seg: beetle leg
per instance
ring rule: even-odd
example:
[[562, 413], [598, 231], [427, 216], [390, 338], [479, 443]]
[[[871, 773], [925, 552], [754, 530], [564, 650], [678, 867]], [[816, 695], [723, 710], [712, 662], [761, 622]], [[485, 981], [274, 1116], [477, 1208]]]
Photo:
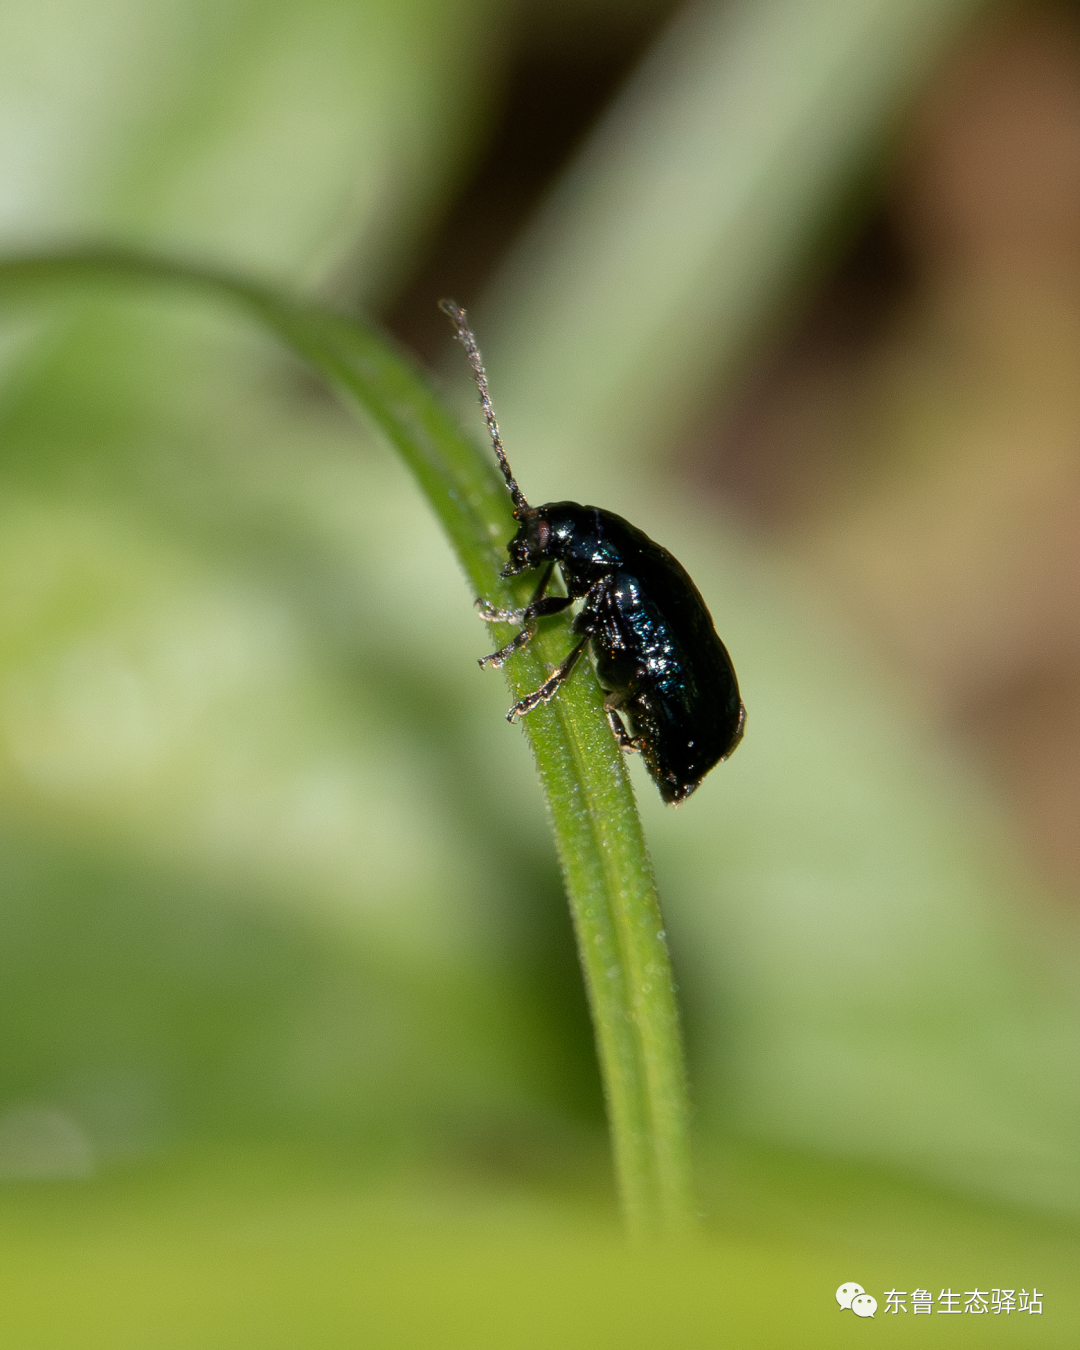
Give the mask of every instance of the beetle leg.
[[641, 750], [640, 742], [629, 734], [621, 718], [616, 710], [605, 703], [605, 710], [610, 727], [618, 742], [621, 749], [628, 752], [636, 752]]
[[474, 604], [480, 618], [486, 622], [521, 622], [524, 614], [524, 609], [514, 610], [501, 609], [490, 605], [482, 597], [478, 597]]
[[479, 659], [480, 668], [500, 668], [511, 655], [525, 645], [536, 635], [536, 619], [559, 612], [573, 603], [573, 597], [546, 597], [525, 609], [525, 624], [521, 631], [507, 644], [496, 652]]
[[535, 691], [513, 706], [506, 715], [508, 721], [512, 722], [534, 710], [538, 706], [550, 700], [569, 676], [589, 639], [587, 634], [573, 647], [568, 655], [556, 669], [548, 680]]
[[477, 660], [481, 669], [492, 668], [500, 668], [511, 655], [532, 639], [536, 631], [536, 624], [530, 620], [510, 642], [495, 652]]
[[486, 622], [526, 622], [532, 609], [544, 596], [552, 575], [555, 563], [550, 561], [542, 574], [529, 604], [525, 608], [508, 610], [491, 606], [480, 596], [474, 602], [481, 618]]
[[480, 611], [483, 618], [495, 621], [521, 621], [524, 627], [510, 642], [497, 651], [478, 660], [481, 668], [500, 668], [510, 656], [532, 639], [536, 631], [536, 619], [562, 611], [575, 602], [571, 596], [545, 596], [544, 592], [550, 580], [554, 566], [553, 562], [546, 568], [530, 603], [521, 611], [501, 611], [485, 608]]

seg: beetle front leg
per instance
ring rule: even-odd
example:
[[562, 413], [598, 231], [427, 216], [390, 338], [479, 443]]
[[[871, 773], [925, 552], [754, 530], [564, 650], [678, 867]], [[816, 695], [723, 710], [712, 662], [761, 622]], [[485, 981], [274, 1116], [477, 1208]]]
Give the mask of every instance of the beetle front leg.
[[525, 613], [525, 609], [510, 610], [497, 608], [485, 601], [482, 597], [478, 597], [473, 604], [479, 616], [483, 621], [488, 623], [499, 622], [509, 623], [522, 621]]
[[545, 568], [528, 605], [520, 609], [502, 609], [492, 606], [481, 597], [477, 598], [474, 603], [480, 617], [486, 622], [527, 622], [531, 609], [544, 597], [556, 564], [552, 560]]
[[518, 718], [526, 715], [540, 705], [549, 701], [569, 676], [589, 639], [589, 635], [585, 635], [575, 646], [564, 660], [542, 686], [512, 707], [506, 714], [507, 720], [512, 723]]

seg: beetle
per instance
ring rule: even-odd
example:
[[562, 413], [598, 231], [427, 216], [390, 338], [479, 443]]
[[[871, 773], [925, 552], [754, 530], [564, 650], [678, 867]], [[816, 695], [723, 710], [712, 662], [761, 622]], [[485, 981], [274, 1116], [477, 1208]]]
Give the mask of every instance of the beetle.
[[[521, 631], [505, 646], [479, 660], [480, 667], [500, 667], [535, 636], [538, 620], [584, 601], [572, 624], [578, 640], [548, 680], [507, 711], [511, 723], [553, 698], [590, 642], [610, 727], [623, 750], [639, 751], [665, 802], [680, 804], [698, 787], [709, 770], [732, 754], [743, 737], [746, 717], [732, 661], [690, 576], [671, 554], [622, 517], [601, 508], [565, 501], [530, 507], [510, 469], [491, 401], [482, 360], [464, 310], [450, 299], [439, 304], [451, 320], [470, 361], [491, 442], [513, 504], [517, 533], [507, 546], [509, 558], [500, 575], [508, 578], [539, 568], [539, 581], [529, 604], [518, 610], [497, 609], [478, 599], [479, 615], [488, 622], [519, 622]], [[547, 594], [556, 564], [565, 584], [566, 596]]]

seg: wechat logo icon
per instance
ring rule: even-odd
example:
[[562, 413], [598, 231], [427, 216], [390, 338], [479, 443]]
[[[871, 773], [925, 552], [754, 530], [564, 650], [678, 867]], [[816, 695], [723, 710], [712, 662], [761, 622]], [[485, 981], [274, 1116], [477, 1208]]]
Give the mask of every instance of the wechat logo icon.
[[873, 1318], [877, 1308], [877, 1300], [871, 1295], [866, 1293], [861, 1285], [852, 1282], [848, 1282], [841, 1285], [836, 1291], [835, 1295], [837, 1303], [842, 1310], [850, 1310], [857, 1316], [861, 1318]]

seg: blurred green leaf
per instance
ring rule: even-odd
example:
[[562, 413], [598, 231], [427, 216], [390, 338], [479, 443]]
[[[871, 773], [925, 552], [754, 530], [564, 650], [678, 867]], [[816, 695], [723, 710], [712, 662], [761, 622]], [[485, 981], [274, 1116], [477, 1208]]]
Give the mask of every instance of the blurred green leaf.
[[[662, 918], [621, 752], [606, 725], [596, 678], [577, 678], [568, 683], [560, 697], [537, 709], [525, 724], [544, 786], [574, 919], [594, 1020], [610, 1116], [616, 1171], [629, 1223], [636, 1232], [686, 1228], [693, 1216], [686, 1093], [680, 1031]], [[463, 439], [416, 372], [379, 337], [343, 315], [228, 274], [104, 250], [0, 260], [0, 294], [10, 301], [44, 289], [90, 283], [169, 283], [234, 301], [283, 339], [297, 354], [353, 398], [398, 450], [434, 509], [474, 590], [501, 609], [525, 594], [500, 578], [501, 544], [514, 530], [509, 502], [491, 460]], [[506, 669], [515, 700], [539, 686], [572, 638], [568, 620], [520, 652]], [[96, 744], [87, 755], [92, 773], [110, 747]], [[22, 709], [19, 723], [32, 722], [32, 713]], [[72, 677], [85, 683], [85, 669]]]
[[9, 1196], [0, 1219], [0, 1288], [7, 1334], [27, 1350], [71, 1344], [86, 1350], [154, 1347], [349, 1347], [366, 1342], [404, 1350], [425, 1346], [648, 1350], [660, 1344], [685, 1350], [724, 1340], [757, 1350], [793, 1343], [828, 1350], [864, 1342], [868, 1329], [835, 1305], [835, 1287], [855, 1277], [880, 1300], [875, 1332], [901, 1344], [982, 1345], [989, 1331], [975, 1317], [920, 1321], [884, 1313], [884, 1290], [928, 1287], [931, 1279], [961, 1290], [1004, 1285], [1041, 1291], [1044, 1314], [993, 1317], [994, 1343], [1070, 1347], [1075, 1339], [1077, 1237], [1066, 1229], [1040, 1232], [1008, 1210], [947, 1203], [855, 1169], [822, 1169], [793, 1158], [728, 1158], [727, 1220], [706, 1242], [633, 1252], [607, 1216], [514, 1194], [479, 1193], [430, 1178], [377, 1192], [355, 1186], [346, 1169], [328, 1171], [279, 1151], [199, 1157], [151, 1184], [132, 1182]]
[[[513, 1191], [558, 1178], [578, 1203], [601, 1168], [594, 1130], [599, 1108], [584, 1011], [522, 741], [501, 722], [505, 693], [471, 664], [478, 647], [452, 561], [395, 464], [366, 447], [294, 369], [197, 300], [66, 303], [4, 332], [3, 436], [4, 754], [4, 1111], [53, 1111], [87, 1134], [100, 1163], [149, 1152], [120, 1206], [97, 1188], [28, 1186], [10, 1230], [10, 1317], [25, 1344], [162, 1339], [161, 1306], [174, 1311], [177, 1339], [308, 1343], [321, 1316], [326, 1340], [370, 1329], [376, 1284], [403, 1339], [451, 1338], [441, 1272], [451, 1270], [474, 1339], [476, 1308], [499, 1307], [498, 1343], [589, 1334], [589, 1344], [679, 1343], [726, 1331], [740, 1344], [839, 1343], [832, 1289], [870, 1255], [872, 1279], [1042, 1280], [1072, 1247], [1044, 1222], [963, 1206], [958, 1188], [1066, 1208], [1077, 1197], [1075, 937], [1011, 856], [1002, 820], [917, 707], [783, 561], [734, 536], [650, 467], [658, 423], [693, 412], [708, 383], [725, 385], [829, 219], [862, 148], [878, 141], [965, 7], [875, 3], [749, 4], [686, 20], [610, 119], [479, 325], [513, 462], [532, 496], [591, 496], [632, 516], [692, 568], [737, 658], [751, 713], [746, 744], [676, 817], [642, 797], [690, 1012], [700, 1135], [710, 1144], [733, 1133], [831, 1155], [866, 1157], [942, 1186], [941, 1200], [842, 1166], [814, 1183], [815, 1164], [764, 1154], [744, 1179], [730, 1152], [709, 1158], [714, 1210], [745, 1217], [712, 1265], [689, 1264], [669, 1303], [638, 1272], [607, 1278], [577, 1243], [592, 1219], [570, 1220], [486, 1280], [467, 1282], [469, 1216], [503, 1242], [498, 1213], [446, 1203], [447, 1242], [402, 1254], [382, 1283], [357, 1279], [388, 1224], [337, 1228], [333, 1210], [302, 1202], [271, 1291], [214, 1235], [273, 1231], [294, 1163], [277, 1160], [227, 1204], [214, 1166], [199, 1158], [161, 1215], [162, 1153], [200, 1136], [321, 1142], [363, 1161], [442, 1157], [451, 1176]], [[387, 292], [474, 143], [497, 12], [474, 5], [135, 4], [118, 0], [17, 2], [1, 12], [0, 221], [10, 241], [125, 238], [376, 296]], [[1061, 1323], [995, 1321], [1003, 1335], [1070, 1336]], [[576, 1266], [595, 1295], [586, 1312], [561, 1282]], [[194, 1212], [191, 1246], [176, 1251], [180, 1214]]]

